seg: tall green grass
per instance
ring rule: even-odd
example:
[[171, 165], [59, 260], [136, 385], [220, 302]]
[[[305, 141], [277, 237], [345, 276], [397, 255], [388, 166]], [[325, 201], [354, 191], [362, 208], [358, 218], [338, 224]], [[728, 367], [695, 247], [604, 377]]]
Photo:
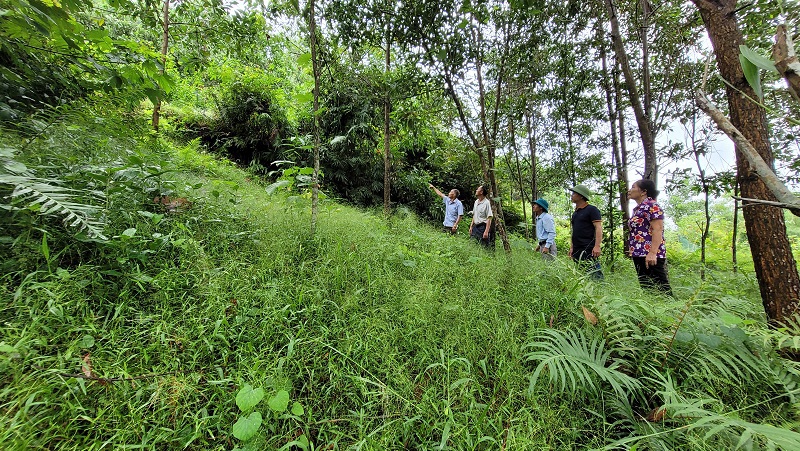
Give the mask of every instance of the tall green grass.
[[[106, 194], [103, 217], [107, 242], [76, 236], [53, 219], [21, 213], [3, 218], [2, 254], [16, 262], [0, 278], [0, 443], [4, 449], [279, 449], [285, 446], [312, 449], [424, 449], [515, 450], [626, 447], [715, 449], [739, 441], [749, 426], [754, 447], [768, 444], [760, 434], [772, 424], [789, 436], [797, 429], [793, 382], [797, 371], [773, 352], [778, 332], [765, 331], [754, 280], [715, 272], [703, 283], [692, 271], [672, 267], [678, 300], [642, 292], [630, 268], [620, 263], [601, 284], [589, 281], [565, 258], [545, 263], [518, 239], [513, 253], [487, 252], [461, 236], [451, 237], [409, 215], [382, 216], [329, 201], [322, 202], [316, 235], [311, 236], [309, 199], [290, 193], [268, 197], [264, 185], [247, 173], [201, 152], [194, 143], [174, 144], [147, 134], [140, 123], [109, 117], [96, 129], [81, 129], [84, 118], [50, 127], [47, 140], [37, 140], [18, 157], [32, 167], [47, 154], [48, 166], [85, 174]], [[610, 384], [560, 386], [553, 365], [541, 368], [538, 380], [532, 380], [538, 361], [528, 358], [533, 343], [547, 343], [542, 331], [577, 334], [577, 347], [596, 336], [623, 372], [653, 391], [620, 398]], [[774, 375], [745, 369], [750, 362], [718, 357], [722, 366], [697, 367], [691, 353], [711, 352], [696, 336], [713, 343], [722, 333], [715, 315], [728, 312], [726, 325], [774, 363]], [[231, 432], [241, 413], [235, 398], [245, 384], [265, 389], [267, 400], [283, 391], [303, 408], [300, 414], [256, 404], [265, 421], [252, 439], [242, 443]], [[164, 211], [152, 202], [155, 194], [186, 198], [192, 206], [178, 212]], [[688, 426], [703, 417], [725, 430], [704, 441], [707, 429]], [[643, 420], [649, 410], [669, 404], [670, 417], [658, 423]], [[588, 325], [582, 305], [599, 315], [599, 326]], [[6, 135], [8, 146], [22, 137]], [[87, 183], [76, 175], [76, 189]], [[669, 352], [672, 335], [679, 339]]]

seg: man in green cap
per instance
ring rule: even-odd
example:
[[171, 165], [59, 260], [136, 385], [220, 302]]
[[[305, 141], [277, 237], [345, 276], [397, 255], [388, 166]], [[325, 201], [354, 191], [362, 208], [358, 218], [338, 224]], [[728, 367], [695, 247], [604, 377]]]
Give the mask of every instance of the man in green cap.
[[554, 218], [549, 212], [549, 204], [544, 198], [540, 198], [533, 202], [532, 206], [535, 217], [536, 229], [538, 244], [535, 250], [542, 253], [543, 257], [548, 260], [552, 260], [557, 254], [557, 250], [555, 240], [556, 235]]
[[572, 230], [571, 244], [569, 252], [569, 256], [581, 266], [585, 267], [590, 275], [596, 279], [603, 280], [603, 275], [598, 258], [601, 252], [602, 232], [602, 221], [599, 209], [588, 203], [592, 193], [585, 185], [580, 184], [570, 188], [571, 193], [571, 200], [575, 205], [575, 210], [571, 218]]

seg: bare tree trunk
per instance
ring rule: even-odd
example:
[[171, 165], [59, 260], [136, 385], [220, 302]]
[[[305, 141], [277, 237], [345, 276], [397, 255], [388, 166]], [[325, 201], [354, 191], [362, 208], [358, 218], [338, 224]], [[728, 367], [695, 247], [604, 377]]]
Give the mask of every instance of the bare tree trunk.
[[[165, 71], [167, 58], [169, 39], [169, 10], [170, 0], [164, 0], [163, 13], [162, 19], [163, 23], [162, 46], [161, 50], [162, 62], [162, 67], [159, 74], [163, 75]], [[159, 132], [160, 111], [162, 102], [160, 95], [154, 106], [152, 117], [152, 126], [155, 132]]]
[[[627, 192], [628, 181], [627, 178], [627, 164], [623, 160], [622, 153], [620, 149], [620, 141], [617, 130], [617, 120], [616, 118], [618, 106], [620, 102], [618, 96], [615, 102], [612, 96], [612, 88], [607, 67], [607, 56], [604, 41], [600, 47], [603, 76], [603, 85], [606, 95], [606, 99], [608, 114], [608, 118], [611, 130], [612, 152], [612, 165], [615, 167], [617, 175], [617, 181], [616, 185], [619, 205], [622, 212], [622, 219], [623, 233], [622, 242], [624, 248], [628, 239], [629, 233], [629, 218]], [[618, 93], [618, 87], [615, 80], [614, 85], [615, 93]], [[620, 129], [620, 135], [624, 136], [624, 130]], [[620, 115], [620, 123], [622, 120]]]
[[384, 101], [384, 197], [384, 214], [387, 218], [390, 213], [390, 171], [391, 167], [390, 160], [390, 107], [391, 109], [388, 78], [390, 70], [390, 54], [391, 34], [387, 31], [387, 37], [385, 53], [385, 71], [387, 79]]
[[[764, 308], [769, 322], [773, 326], [783, 323], [797, 313], [800, 296], [800, 278], [787, 235], [782, 209], [755, 204], [743, 209], [744, 219]], [[743, 44], [743, 38], [735, 16], [737, 0], [692, 0], [700, 11], [715, 52], [719, 71], [727, 83], [726, 91], [732, 123], [753, 146], [763, 160], [772, 167], [773, 157], [768, 134], [765, 110], [745, 97], [755, 98], [755, 94], [745, 78], [739, 60], [739, 45]], [[762, 179], [755, 174], [753, 168], [736, 145], [737, 171], [743, 197], [770, 200], [774, 200], [774, 196]]]
[[313, 97], [313, 119], [314, 151], [314, 171], [312, 177], [312, 202], [311, 235], [315, 234], [318, 214], [320, 150], [321, 143], [320, 142], [319, 120], [318, 116], [319, 108], [320, 71], [318, 57], [318, 46], [316, 32], [315, 7], [315, 0], [309, 0], [309, 15], [310, 47], [314, 80]]
[[[522, 177], [519, 153], [516, 142], [516, 131], [514, 118], [511, 118], [509, 124], [511, 139], [511, 145], [515, 158], [516, 180], [518, 184], [522, 201], [523, 213], [523, 218], [525, 225], [525, 237], [530, 238], [529, 227], [527, 221], [527, 210], [526, 205], [534, 199], [529, 199], [524, 188], [524, 182]], [[513, 174], [514, 172], [509, 162], [509, 173]], [[513, 201], [513, 195], [511, 197]]]
[[652, 111], [652, 95], [650, 74], [649, 61], [649, 48], [648, 33], [652, 11], [650, 0], [640, 0], [642, 18], [640, 32], [640, 37], [642, 44], [642, 81], [644, 106], [644, 111], [647, 122], [652, 127], [653, 122]]
[[706, 272], [706, 245], [710, 227], [710, 223], [709, 200], [710, 202], [709, 184], [700, 160], [700, 155], [704, 153], [705, 149], [698, 145], [696, 137], [697, 117], [696, 108], [692, 115], [691, 128], [691, 140], [692, 150], [698, 172], [702, 190], [704, 195], [704, 222], [701, 234], [701, 267], [700, 272], [701, 280], [705, 280]]
[[625, 51], [619, 29], [619, 23], [615, 7], [611, 0], [605, 0], [606, 7], [608, 12], [612, 30], [611, 34], [616, 57], [624, 76], [626, 86], [637, 123], [645, 154], [644, 169], [644, 177], [657, 182], [657, 160], [655, 144], [655, 139], [650, 122], [639, 95], [638, 88]]
[[525, 113], [526, 125], [528, 137], [528, 145], [530, 154], [531, 174], [531, 189], [532, 199], [538, 199], [539, 197], [537, 183], [537, 173], [536, 150], [536, 138], [535, 129], [533, 129], [531, 121], [531, 114], [528, 108], [526, 108]]
[[738, 272], [737, 238], [738, 234], [738, 221], [739, 203], [738, 199], [736, 199], [739, 195], [739, 187], [738, 176], [734, 183], [734, 205], [733, 220], [732, 229], [733, 227], [732, 236], [732, 243], [731, 247], [732, 255], [732, 268], [734, 273]]

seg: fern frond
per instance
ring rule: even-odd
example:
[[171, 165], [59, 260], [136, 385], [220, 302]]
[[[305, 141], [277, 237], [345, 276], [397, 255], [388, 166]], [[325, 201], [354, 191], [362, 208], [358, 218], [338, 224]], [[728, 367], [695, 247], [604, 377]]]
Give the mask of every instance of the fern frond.
[[525, 355], [526, 360], [539, 362], [531, 378], [530, 390], [535, 386], [544, 370], [548, 371], [550, 383], [559, 391], [582, 389], [597, 393], [602, 390], [601, 383], [607, 383], [619, 397], [627, 397], [641, 387], [639, 381], [619, 371], [620, 361], [611, 359], [611, 351], [606, 350], [603, 337], [587, 338], [582, 331], [568, 332], [547, 329], [537, 336], [537, 340], [526, 346], [535, 350]]
[[[66, 227], [84, 231], [91, 237], [105, 240], [106, 238], [103, 234], [103, 223], [92, 217], [96, 209], [94, 206], [77, 202], [73, 199], [86, 192], [58, 186], [49, 180], [32, 177], [0, 173], [0, 184], [5, 184], [13, 186], [11, 197], [15, 202], [24, 204], [26, 208], [33, 209], [38, 208], [39, 215], [60, 217]], [[94, 192], [95, 197], [102, 194]]]
[[753, 423], [734, 416], [713, 412], [703, 408], [704, 401], [666, 405], [667, 409], [673, 412], [671, 416], [676, 419], [685, 418], [691, 418], [696, 419], [686, 425], [688, 431], [700, 430], [705, 432], [703, 440], [719, 439], [730, 449], [738, 449], [746, 446], [756, 439], [771, 449], [800, 449], [800, 434], [788, 428], [782, 428], [767, 424]]

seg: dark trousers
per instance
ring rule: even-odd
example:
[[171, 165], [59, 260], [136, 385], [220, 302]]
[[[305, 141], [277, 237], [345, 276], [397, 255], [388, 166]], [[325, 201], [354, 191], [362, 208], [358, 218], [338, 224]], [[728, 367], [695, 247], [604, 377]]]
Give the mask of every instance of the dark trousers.
[[645, 257], [632, 257], [632, 258], [639, 282], [642, 287], [648, 289], [657, 289], [672, 297], [672, 290], [668, 278], [668, 274], [666, 264], [666, 259], [662, 258], [658, 258], [655, 266], [646, 267]]
[[472, 225], [472, 230], [471, 237], [475, 239], [482, 245], [488, 248], [493, 247], [493, 242], [492, 237], [490, 231], [488, 238], [484, 239], [483, 235], [486, 230], [486, 223]]
[[573, 253], [572, 257], [575, 262], [595, 280], [604, 280], [604, 276], [602, 270], [599, 259], [592, 256], [591, 248], [577, 252], [573, 248]]

